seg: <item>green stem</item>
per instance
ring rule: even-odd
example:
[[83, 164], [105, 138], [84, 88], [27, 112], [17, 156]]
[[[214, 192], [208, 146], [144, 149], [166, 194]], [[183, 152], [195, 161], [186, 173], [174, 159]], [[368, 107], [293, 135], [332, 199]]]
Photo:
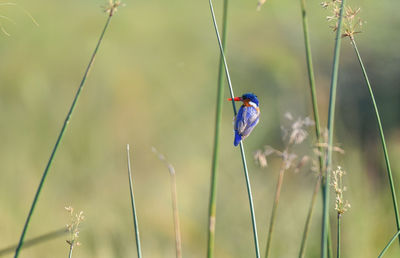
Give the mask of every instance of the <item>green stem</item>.
[[324, 179], [324, 190], [323, 215], [322, 227], [321, 246], [321, 258], [327, 258], [328, 244], [329, 209], [329, 195], [330, 175], [332, 159], [333, 134], [334, 126], [334, 118], [336, 99], [337, 80], [338, 76], [339, 56], [340, 52], [341, 40], [341, 35], [342, 23], [345, 0], [342, 0], [340, 9], [340, 13], [338, 23], [338, 27], [336, 33], [336, 39], [334, 53], [332, 73], [331, 79], [330, 92], [329, 108], [328, 119], [328, 145], [326, 163], [326, 171]]
[[[34, 238], [28, 240], [24, 242], [23, 248], [25, 248], [36, 245], [41, 243], [61, 236], [69, 232], [64, 226], [63, 228], [50, 232]], [[0, 256], [2, 256], [14, 252], [17, 246], [18, 245], [14, 245], [0, 250]]]
[[400, 229], [400, 221], [398, 209], [398, 205], [396, 196], [394, 183], [389, 159], [389, 155], [387, 150], [385, 138], [382, 125], [381, 120], [378, 109], [375, 99], [373, 91], [365, 68], [359, 52], [355, 41], [353, 37], [350, 37], [353, 47], [357, 55], [358, 60], [362, 69], [363, 74], [367, 85], [374, 108], [377, 121], [379, 129], [379, 132], [383, 149], [385, 161], [387, 169], [388, 176], [391, 192], [394, 210], [396, 223], [398, 232]]
[[341, 215], [339, 212], [337, 215], [337, 258], [340, 258], [341, 243], [340, 240], [341, 235], [340, 231], [341, 227]]
[[73, 246], [73, 241], [70, 245], [69, 253], [68, 257], [71, 258], [72, 258]]
[[174, 170], [172, 171], [174, 171], [171, 175], [170, 180], [171, 178], [171, 185], [172, 205], [174, 221], [175, 235], [176, 253], [176, 257], [178, 258], [182, 258], [182, 244], [180, 226], [180, 222], [178, 209], [177, 198], [177, 194], [176, 175]]
[[280, 194], [283, 181], [284, 177], [285, 167], [285, 163], [283, 160], [282, 163], [280, 170], [276, 188], [275, 197], [273, 205], [271, 214], [270, 223], [267, 240], [265, 258], [268, 258], [270, 251], [270, 245], [274, 228], [275, 223], [276, 213], [280, 198]]
[[[315, 79], [312, 60], [312, 56], [311, 47], [308, 30], [308, 22], [306, 10], [305, 0], [300, 0], [301, 6], [302, 19], [304, 38], [307, 65], [310, 88], [311, 98], [315, 124], [315, 129], [317, 141], [319, 143], [321, 143], [321, 138], [320, 127], [318, 107], [317, 97], [315, 83]], [[323, 157], [319, 155], [320, 170], [322, 174], [323, 166]], [[322, 147], [319, 147], [319, 149], [322, 153]]]
[[[309, 37], [308, 22], [306, 8], [306, 4], [305, 0], [300, 0], [301, 12], [302, 16], [302, 20], [304, 39], [305, 48], [308, 74], [310, 89], [313, 112], [315, 124], [315, 131], [316, 135], [317, 143], [321, 143], [321, 134], [319, 118], [318, 105], [317, 98], [313, 65], [312, 60], [312, 54], [310, 41]], [[319, 189], [318, 189], [321, 185], [321, 179], [323, 175], [324, 168], [323, 159], [322, 155], [319, 155], [318, 160], [319, 158], [320, 175], [316, 183], [316, 187], [312, 196], [312, 199], [305, 225], [299, 255], [299, 257], [304, 257], [305, 253], [307, 239], [310, 226], [316, 198]], [[318, 148], [320, 153], [323, 153], [322, 147], [320, 145]]]
[[318, 176], [318, 177], [313, 193], [310, 206], [307, 217], [303, 234], [300, 250], [299, 254], [299, 258], [303, 258], [305, 254], [306, 241], [307, 241], [309, 229], [311, 224], [311, 220], [313, 213], [317, 197], [318, 192], [320, 188], [321, 182], [321, 176]]
[[130, 156], [129, 144], [127, 144], [127, 158], [129, 183], [130, 189], [130, 193], [132, 210], [134, 226], [135, 233], [135, 237], [137, 250], [137, 254], [138, 258], [141, 258], [141, 249], [139, 231], [138, 222], [136, 212], [134, 195], [133, 186], [132, 175], [131, 171]]
[[[252, 197], [251, 188], [246, 161], [243, 143], [240, 141], [240, 149], [243, 167], [245, 177], [250, 209], [252, 224], [254, 241], [256, 256], [258, 258], [260, 257], [257, 229], [253, 201]], [[220, 50], [220, 54], [222, 57], [226, 76], [230, 92], [230, 95], [232, 99], [232, 106], [235, 117], [237, 115], [236, 106], [235, 106], [233, 89], [228, 68], [221, 40], [220, 35], [216, 21], [213, 5], [211, 0], [209, 0], [210, 12], [211, 10], [212, 19], [216, 34], [218, 43]]]
[[398, 231], [391, 239], [389, 242], [382, 251], [379, 255], [378, 258], [384, 257], [383, 256], [390, 246], [399, 235], [400, 237], [400, 231]]
[[[221, 54], [220, 56], [218, 76], [217, 95], [216, 113], [215, 124], [214, 145], [212, 162], [211, 177], [210, 199], [209, 202], [209, 217], [208, 238], [207, 257], [210, 258], [214, 257], [215, 235], [216, 211], [216, 204], [217, 178], [219, 155], [219, 139], [221, 123], [222, 112], [224, 91], [223, 82], [223, 59]], [[222, 45], [225, 50], [227, 20], [228, 0], [224, 0], [223, 6], [222, 41]]]
[[89, 63], [87, 67], [81, 82], [79, 86], [63, 125], [49, 159], [44, 171], [33, 201], [29, 212], [22, 232], [20, 238], [18, 245], [16, 249], [14, 257], [17, 258], [22, 247], [27, 229], [28, 229], [30, 220], [35, 208], [37, 202], [48, 172], [61, 141], [68, 124], [69, 124], [71, 116], [74, 110], [76, 104], [84, 85], [85, 81], [94, 61], [101, 42], [112, 17], [112, 12], [110, 12], [103, 30], [98, 41]]

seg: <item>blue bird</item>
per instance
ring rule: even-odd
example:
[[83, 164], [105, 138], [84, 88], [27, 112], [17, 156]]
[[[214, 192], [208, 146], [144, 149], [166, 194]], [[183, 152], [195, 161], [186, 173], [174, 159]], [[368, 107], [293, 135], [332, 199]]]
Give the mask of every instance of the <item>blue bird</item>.
[[[235, 97], [233, 100], [236, 101], [242, 101], [243, 103], [238, 112], [235, 119], [234, 124], [235, 137], [234, 140], [234, 146], [236, 146], [251, 133], [255, 126], [258, 124], [259, 120], [260, 111], [259, 106], [259, 102], [256, 95], [252, 93], [247, 93], [242, 95], [242, 97]], [[232, 98], [230, 98], [227, 100], [232, 101]]]

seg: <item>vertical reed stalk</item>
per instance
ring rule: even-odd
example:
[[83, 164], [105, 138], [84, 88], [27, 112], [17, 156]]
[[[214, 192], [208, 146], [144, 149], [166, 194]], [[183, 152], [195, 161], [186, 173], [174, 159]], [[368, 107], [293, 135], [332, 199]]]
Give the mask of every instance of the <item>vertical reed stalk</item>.
[[136, 212], [134, 195], [133, 186], [132, 175], [131, 171], [130, 154], [130, 148], [128, 143], [127, 146], [127, 158], [128, 172], [130, 191], [131, 202], [133, 219], [134, 224], [135, 236], [137, 250], [137, 254], [138, 258], [141, 258], [141, 249], [139, 232], [138, 223]]
[[283, 160], [282, 163], [279, 173], [275, 195], [274, 201], [271, 214], [270, 223], [267, 240], [265, 258], [269, 258], [270, 249], [270, 245], [274, 228], [275, 222], [276, 213], [280, 198], [280, 194], [283, 181], [284, 177], [285, 167], [285, 163]]
[[337, 258], [340, 258], [341, 242], [340, 238], [341, 236], [341, 232], [340, 234], [341, 228], [341, 215], [339, 212], [337, 215]]
[[71, 258], [72, 258], [72, 254], [74, 245], [72, 243], [70, 246], [68, 257]]
[[[305, 48], [308, 73], [310, 88], [311, 98], [315, 124], [315, 129], [317, 141], [319, 143], [321, 143], [321, 137], [319, 117], [317, 97], [315, 83], [314, 69], [313, 68], [311, 47], [308, 30], [308, 23], [305, 0], [300, 0], [301, 5], [302, 21], [304, 37]], [[323, 167], [323, 158], [320, 154], [319, 158], [320, 166], [320, 170], [322, 174]], [[322, 151], [322, 147], [319, 147], [320, 151]]]
[[360, 65], [362, 69], [363, 75], [367, 85], [374, 108], [375, 113], [378, 125], [381, 142], [383, 149], [384, 155], [387, 171], [391, 192], [394, 211], [397, 228], [398, 231], [400, 231], [400, 221], [398, 209], [398, 205], [396, 196], [394, 183], [391, 168], [388, 151], [387, 150], [385, 138], [382, 125], [381, 120], [378, 109], [375, 99], [374, 95], [367, 73], [362, 60], [356, 44], [354, 37], [350, 36], [350, 39], [357, 56]]
[[317, 197], [318, 192], [321, 186], [321, 180], [322, 176], [320, 175], [319, 175], [313, 192], [310, 206], [306, 220], [305, 227], [303, 234], [300, 250], [299, 254], [299, 258], [303, 258], [305, 255], [306, 243], [308, 236], [309, 229], [311, 224], [311, 220], [315, 205]]
[[164, 155], [163, 155], [159, 152], [153, 147], [152, 150], [158, 157], [159, 159], [165, 163], [168, 169], [170, 174], [171, 186], [171, 192], [172, 206], [174, 222], [175, 237], [176, 255], [177, 258], [182, 258], [182, 250], [180, 224], [179, 213], [178, 211], [177, 194], [176, 173], [174, 168], [172, 164], [168, 162]]
[[[314, 118], [315, 124], [315, 130], [317, 143], [321, 143], [321, 135], [319, 117], [317, 97], [315, 83], [314, 68], [313, 70], [312, 55], [311, 46], [309, 37], [308, 22], [305, 0], [300, 0], [304, 38], [308, 74], [312, 104]], [[306, 242], [308, 237], [308, 233], [315, 205], [315, 202], [318, 191], [321, 184], [321, 179], [323, 175], [323, 158], [320, 154], [319, 156], [320, 175], [316, 183], [312, 197], [311, 203], [306, 220], [304, 231], [299, 254], [299, 258], [304, 257], [305, 253]], [[322, 153], [322, 147], [318, 147], [321, 154]]]
[[398, 231], [392, 238], [389, 242], [384, 248], [380, 254], [379, 254], [378, 258], [384, 257], [383, 256], [386, 252], [390, 246], [399, 235], [400, 237], [400, 231]]
[[[209, 198], [209, 219], [208, 236], [207, 257], [212, 258], [214, 255], [215, 238], [216, 216], [216, 207], [217, 185], [217, 179], [219, 156], [219, 139], [221, 123], [222, 112], [224, 91], [223, 82], [223, 59], [221, 54], [220, 56], [218, 76], [217, 95], [216, 113], [215, 124], [214, 145], [212, 162], [211, 175], [210, 200]], [[227, 27], [227, 20], [228, 0], [224, 0], [223, 4], [222, 33], [222, 45], [225, 50], [226, 35]]]
[[340, 52], [341, 40], [341, 35], [343, 15], [345, 0], [342, 0], [338, 22], [338, 25], [336, 33], [336, 39], [334, 53], [332, 72], [330, 90], [329, 110], [328, 117], [328, 145], [326, 161], [326, 170], [323, 185], [324, 183], [324, 191], [323, 214], [322, 226], [321, 247], [321, 258], [327, 258], [328, 247], [329, 217], [329, 195], [330, 175], [332, 159], [333, 134], [334, 126], [334, 118], [336, 99], [337, 80], [338, 76], [339, 56]]
[[[244, 149], [243, 142], [240, 142], [240, 147], [241, 155], [246, 183], [247, 190], [249, 202], [251, 216], [252, 222], [254, 242], [256, 255], [257, 258], [261, 257], [260, 256], [256, 221], [252, 196], [250, 183], [246, 161]], [[209, 0], [209, 4], [212, 17], [212, 19], [216, 34], [218, 43], [220, 50], [220, 54], [222, 57], [225, 70], [225, 73], [230, 91], [230, 95], [232, 99], [232, 106], [235, 117], [237, 114], [235, 103], [233, 99], [234, 97], [233, 89], [228, 68], [221, 40], [220, 35], [216, 21], [213, 5], [211, 0]]]
[[182, 250], [180, 225], [179, 221], [180, 221], [179, 217], [177, 201], [177, 193], [176, 176], [175, 171], [172, 166], [171, 166], [173, 173], [171, 171], [171, 178], [170, 176], [171, 182], [172, 206], [174, 221], [175, 235], [176, 253], [176, 257], [178, 258], [182, 258]]
[[[63, 228], [53, 231], [44, 234], [34, 238], [28, 240], [24, 242], [23, 248], [25, 248], [39, 244], [49, 240], [51, 240], [61, 236], [69, 232], [64, 226]], [[0, 250], [0, 256], [2, 256], [14, 252], [17, 246], [18, 245], [14, 245]]]
[[47, 175], [53, 160], [58, 148], [66, 129], [79, 97], [84, 85], [89, 72], [94, 62], [97, 52], [102, 41], [104, 35], [107, 29], [114, 12], [114, 9], [111, 9], [105, 25], [101, 33], [98, 41], [89, 63], [86, 69], [71, 106], [68, 112], [65, 120], [55, 144], [42, 176], [41, 180], [38, 187], [35, 195], [22, 232], [20, 238], [17, 248], [16, 248], [14, 257], [17, 258], [21, 249], [23, 245], [26, 232], [29, 226], [30, 220], [32, 216]]

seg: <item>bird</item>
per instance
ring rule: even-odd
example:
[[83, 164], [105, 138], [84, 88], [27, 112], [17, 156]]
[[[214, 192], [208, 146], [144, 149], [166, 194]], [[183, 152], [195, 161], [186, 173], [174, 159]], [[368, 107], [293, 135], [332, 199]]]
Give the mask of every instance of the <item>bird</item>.
[[238, 112], [235, 118], [234, 123], [234, 131], [235, 135], [234, 140], [234, 146], [236, 146], [249, 135], [258, 123], [259, 121], [260, 110], [259, 105], [259, 101], [256, 95], [252, 93], [244, 93], [241, 97], [229, 98], [229, 101], [235, 100], [233, 101], [242, 101], [243, 103]]

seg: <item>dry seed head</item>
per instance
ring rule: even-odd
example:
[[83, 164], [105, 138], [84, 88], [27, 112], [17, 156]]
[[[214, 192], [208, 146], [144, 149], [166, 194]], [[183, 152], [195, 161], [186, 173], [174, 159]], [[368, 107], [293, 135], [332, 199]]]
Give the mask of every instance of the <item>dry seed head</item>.
[[266, 167], [267, 167], [268, 164], [266, 156], [261, 150], [257, 150], [254, 154], [253, 157], [256, 162], [259, 166], [263, 168]]
[[258, 0], [257, 9], [257, 11], [260, 11], [261, 10], [261, 6], [267, 1], [265, 0]]
[[80, 225], [81, 223], [85, 218], [83, 214], [83, 210], [78, 213], [74, 213], [74, 209], [70, 206], [67, 207], [65, 207], [65, 209], [69, 214], [70, 219], [70, 223], [66, 225], [66, 228], [70, 234], [69, 239], [65, 241], [71, 246], [79, 246], [80, 244], [77, 240], [79, 237], [80, 229]]
[[[360, 28], [364, 22], [360, 18], [356, 18], [361, 9], [360, 8], [354, 9], [348, 6], [344, 6], [343, 22], [344, 28], [344, 32], [341, 37], [348, 37], [352, 39], [354, 36], [354, 34], [361, 33]], [[335, 32], [338, 27], [338, 21], [340, 14], [341, 5], [342, 1], [340, 0], [330, 0], [332, 1], [321, 2], [321, 6], [331, 12], [331, 15], [329, 15], [325, 18], [330, 22], [335, 24], [329, 27]]]
[[116, 0], [118, 1], [113, 0], [109, 0], [107, 4], [104, 7], [103, 5], [104, 12], [105, 12], [111, 16], [117, 11], [119, 6], [125, 6], [120, 2], [122, 1]]
[[286, 127], [282, 125], [281, 127], [282, 133], [282, 139], [284, 140], [288, 138], [286, 142], [286, 146], [284, 151], [279, 151], [268, 145], [264, 146], [264, 150], [258, 150], [254, 153], [253, 157], [258, 165], [265, 168], [268, 164], [267, 157], [274, 154], [282, 158], [284, 169], [287, 170], [293, 166], [295, 172], [297, 172], [311, 159], [307, 156], [303, 156], [303, 157], [289, 151], [291, 146], [294, 144], [299, 144], [303, 142], [308, 136], [308, 132], [306, 130], [307, 127], [314, 125], [314, 121], [308, 117], [302, 118], [300, 117], [295, 121], [291, 113], [286, 112], [284, 117], [291, 122], [290, 126]]
[[343, 186], [343, 177], [345, 174], [345, 172], [339, 165], [336, 170], [333, 170], [332, 175], [333, 179], [331, 184], [334, 189], [336, 195], [335, 202], [335, 209], [338, 213], [340, 215], [347, 211], [351, 206], [347, 200], [344, 200], [343, 194], [346, 190], [346, 187]]

